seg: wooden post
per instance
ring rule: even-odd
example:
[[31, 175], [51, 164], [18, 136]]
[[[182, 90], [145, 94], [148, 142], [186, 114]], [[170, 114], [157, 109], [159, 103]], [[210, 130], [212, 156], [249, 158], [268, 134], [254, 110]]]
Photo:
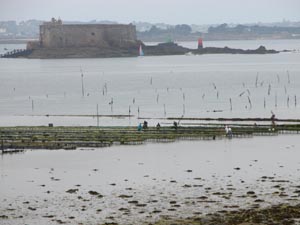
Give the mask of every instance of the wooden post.
[[99, 117], [98, 104], [97, 105], [97, 127], [99, 127]]
[[84, 97], [84, 88], [83, 75], [82, 69], [80, 67], [81, 73], [81, 82], [82, 86], [81, 84], [82, 88], [82, 97]]

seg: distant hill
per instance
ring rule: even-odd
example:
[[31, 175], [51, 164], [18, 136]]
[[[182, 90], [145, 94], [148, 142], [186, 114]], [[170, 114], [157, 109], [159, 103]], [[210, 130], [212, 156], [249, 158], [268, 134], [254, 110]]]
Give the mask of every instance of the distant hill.
[[[158, 23], [154, 24], [145, 22], [131, 22], [136, 26], [138, 39], [147, 42], [186, 41], [194, 41], [201, 37], [207, 40], [237, 40], [260, 39], [300, 39], [300, 22], [295, 22], [283, 21], [276, 23], [266, 23], [248, 24], [244, 25], [240, 24], [203, 25], [198, 25], [194, 24], [190, 25], [186, 24], [173, 25], [162, 23]], [[0, 21], [0, 41], [4, 42], [8, 40], [12, 41], [16, 41], [24, 39], [38, 39], [39, 35], [39, 26], [44, 22], [39, 20], [30, 20], [17, 23], [16, 21]], [[88, 22], [76, 21], [64, 21], [65, 24], [118, 24], [114, 21], [101, 21], [93, 20]]]
[[297, 27], [286, 27], [270, 26], [248, 25], [242, 25], [230, 26], [227, 24], [223, 24], [216, 26], [210, 26], [206, 32], [197, 32], [193, 31], [192, 27], [188, 25], [182, 25], [178, 25], [164, 29], [153, 26], [149, 30], [140, 32], [137, 33], [139, 39], [143, 41], [154, 42], [160, 42], [168, 40], [181, 41], [192, 41], [196, 40], [200, 37], [206, 40], [240, 40], [263, 39], [300, 39], [300, 25]]

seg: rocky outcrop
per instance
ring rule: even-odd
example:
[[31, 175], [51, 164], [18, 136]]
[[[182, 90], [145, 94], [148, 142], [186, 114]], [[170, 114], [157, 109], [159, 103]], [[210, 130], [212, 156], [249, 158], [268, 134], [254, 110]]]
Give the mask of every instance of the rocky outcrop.
[[260, 46], [260, 47], [254, 50], [250, 50], [236, 49], [226, 47], [222, 48], [212, 47], [207, 47], [202, 49], [198, 49], [192, 52], [195, 54], [271, 54], [278, 53], [278, 51], [272, 50], [267, 50], [264, 46]]
[[222, 48], [216, 47], [209, 47], [198, 49], [191, 49], [180, 46], [175, 43], [163, 43], [153, 46], [144, 46], [144, 49], [145, 55], [181, 55], [190, 53], [193, 54], [197, 55], [204, 54], [271, 54], [278, 53], [278, 51], [272, 50], [267, 50], [264, 46], [260, 46], [258, 49], [252, 50], [235, 49], [226, 47]]
[[27, 58], [39, 58], [43, 59], [52, 58], [98, 58], [121, 57], [138, 57], [138, 51], [140, 45], [142, 45], [145, 56], [174, 55], [195, 54], [195, 55], [210, 54], [271, 54], [278, 53], [278, 51], [272, 50], [267, 50], [264, 46], [260, 46], [258, 49], [252, 50], [235, 49], [226, 47], [222, 48], [214, 47], [208, 47], [200, 49], [191, 49], [184, 47], [172, 42], [168, 43], [161, 43], [157, 45], [153, 46], [148, 46], [138, 41], [136, 43], [126, 47], [121, 48], [119, 47], [109, 47], [105, 48], [89, 47], [65, 48], [37, 48], [26, 52], [26, 54], [11, 54], [4, 57], [16, 58], [20, 57]]

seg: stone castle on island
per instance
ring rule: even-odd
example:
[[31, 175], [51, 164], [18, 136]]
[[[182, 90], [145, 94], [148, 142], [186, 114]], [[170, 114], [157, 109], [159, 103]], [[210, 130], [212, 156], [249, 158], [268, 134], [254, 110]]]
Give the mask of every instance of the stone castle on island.
[[53, 18], [50, 22], [44, 22], [40, 27], [40, 31], [39, 40], [27, 42], [27, 50], [15, 50], [0, 56], [6, 58], [17, 58], [21, 57], [28, 58], [38, 58], [42, 59], [55, 58], [97, 58], [120, 57], [135, 57], [141, 55], [154, 56], [159, 55], [210, 54], [260, 54], [279, 53], [274, 50], [268, 50], [261, 45], [258, 49], [250, 50], [234, 49], [226, 47], [222, 48], [214, 47], [203, 47], [203, 43], [201, 37], [198, 41], [198, 49], [192, 49], [181, 46], [173, 42], [162, 43], [155, 45], [146, 45], [137, 39], [136, 28], [133, 24], [124, 25], [126, 24], [65, 24], [59, 19], [57, 20]]
[[136, 54], [138, 48], [141, 43], [137, 39], [135, 26], [131, 24], [127, 25], [123, 24], [63, 24], [61, 20], [52, 18], [51, 22], [46, 22], [40, 25], [40, 33], [38, 41], [32, 41], [27, 43], [27, 50], [31, 50], [34, 57], [41, 58], [46, 58], [51, 57], [55, 58], [74, 57], [83, 57], [86, 55], [90, 55], [90, 57], [112, 56], [116, 55], [116, 51], [125, 55], [131, 55], [133, 50]]

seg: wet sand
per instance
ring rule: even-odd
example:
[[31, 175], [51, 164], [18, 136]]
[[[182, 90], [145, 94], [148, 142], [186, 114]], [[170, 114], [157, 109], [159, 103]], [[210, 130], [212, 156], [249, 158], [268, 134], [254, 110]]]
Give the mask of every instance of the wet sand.
[[[72, 151], [58, 150], [29, 150], [23, 153], [10, 155], [2, 155], [0, 161], [0, 224], [103, 224], [107, 223], [130, 224], [147, 224], [151, 223], [164, 224], [211, 224], [210, 218], [217, 218], [216, 213], [223, 215], [231, 211], [262, 209], [281, 204], [285, 204], [296, 207], [286, 211], [273, 209], [275, 215], [280, 211], [285, 212], [299, 211], [300, 198], [300, 148], [298, 135], [279, 135], [281, 136], [259, 137], [230, 140], [226, 139], [211, 141], [183, 141], [166, 144], [149, 144], [138, 146], [114, 146], [109, 148], [93, 149], [80, 149]], [[264, 222], [263, 218], [259, 221], [251, 221], [258, 224]], [[282, 222], [274, 221], [274, 224], [290, 224]]]

